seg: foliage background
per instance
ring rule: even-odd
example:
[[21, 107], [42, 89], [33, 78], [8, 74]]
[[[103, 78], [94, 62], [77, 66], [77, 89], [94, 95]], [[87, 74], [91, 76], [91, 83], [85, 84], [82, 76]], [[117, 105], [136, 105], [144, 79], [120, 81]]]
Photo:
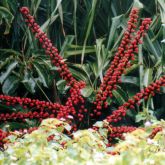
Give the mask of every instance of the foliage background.
[[[125, 28], [129, 12], [133, 4], [132, 0], [67, 0], [50, 0], [46, 1], [42, 0], [0, 0], [0, 7], [0, 80], [1, 86], [0, 91], [1, 93], [14, 96], [29, 97], [42, 100], [64, 103], [67, 97], [68, 88], [65, 84], [65, 81], [59, 79], [59, 75], [56, 72], [56, 68], [51, 66], [50, 60], [46, 56], [23, 21], [19, 11], [20, 6], [28, 6], [41, 27], [47, 34], [60, 51], [61, 56], [65, 58], [73, 75], [79, 80], [83, 80], [87, 83], [87, 87], [82, 92], [83, 96], [88, 100], [88, 106], [90, 107], [103, 76], [119, 44]], [[158, 78], [165, 72], [165, 48], [164, 44], [165, 34], [165, 0], [140, 0], [144, 6], [140, 13], [140, 18], [151, 17], [153, 22], [147, 36], [145, 37], [144, 44], [139, 47], [139, 54], [133, 65], [122, 78], [122, 83], [114, 94], [114, 98], [108, 102], [111, 103], [111, 110], [115, 109], [126, 101], [141, 89]], [[129, 112], [127, 117], [124, 122], [133, 124], [136, 119], [137, 122], [144, 121], [155, 118], [165, 118], [165, 88], [162, 88], [160, 93], [153, 98], [151, 98], [140, 107], [136, 107], [136, 112]], [[1, 111], [22, 111], [19, 106], [17, 109], [0, 105]]]

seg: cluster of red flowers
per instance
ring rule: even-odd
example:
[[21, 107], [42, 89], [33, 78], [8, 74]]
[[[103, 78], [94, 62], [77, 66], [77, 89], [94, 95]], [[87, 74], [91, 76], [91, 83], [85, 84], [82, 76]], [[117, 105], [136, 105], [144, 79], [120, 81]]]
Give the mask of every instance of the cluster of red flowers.
[[59, 71], [60, 75], [63, 79], [67, 81], [68, 85], [70, 85], [74, 84], [76, 80], [74, 78], [70, 72], [68, 68], [66, 63], [65, 63], [63, 58], [59, 55], [58, 50], [56, 47], [54, 47], [50, 40], [47, 36], [40, 28], [40, 27], [35, 21], [34, 17], [30, 15], [29, 9], [26, 7], [22, 7], [20, 10], [24, 17], [25, 17], [25, 21], [31, 30], [32, 32], [36, 34], [36, 38], [38, 39], [41, 44], [47, 55], [49, 55], [53, 64], [58, 68], [58, 73]]
[[12, 97], [13, 96], [2, 95], [1, 93], [0, 98], [1, 102], [2, 102], [8, 106], [13, 106], [18, 105], [23, 106], [21, 107], [25, 109], [28, 108], [35, 108], [37, 110], [41, 111], [46, 110], [50, 110], [54, 112], [54, 113], [58, 112], [59, 108], [60, 109], [66, 108], [65, 107], [57, 103], [53, 103], [44, 101], [40, 101], [37, 99], [38, 100], [28, 98]]
[[154, 96], [156, 91], [160, 91], [160, 87], [163, 86], [165, 86], [165, 76], [163, 76], [158, 80], [156, 80], [156, 82], [150, 84], [149, 86], [142, 90], [138, 93], [131, 99], [128, 100], [128, 101], [118, 108], [118, 110], [113, 111], [111, 115], [106, 118], [107, 121], [111, 123], [112, 122], [117, 122], [121, 120], [123, 116], [124, 117], [126, 115], [126, 111], [129, 109], [133, 109], [136, 107], [133, 105], [137, 104], [139, 105], [141, 100], [144, 99], [148, 99], [150, 95]]
[[162, 127], [157, 127], [153, 129], [149, 137], [149, 138], [153, 139], [156, 135], [157, 133], [162, 131], [163, 130]]
[[115, 127], [111, 126], [113, 127], [109, 127], [108, 132], [108, 138], [109, 142], [113, 141], [114, 138], [119, 138], [123, 140], [124, 138], [123, 133], [126, 133], [134, 131], [136, 128], [137, 127], [127, 126], [121, 126]]
[[[86, 112], [87, 108], [86, 110], [83, 104], [85, 103], [85, 101], [81, 94], [81, 88], [82, 90], [85, 86], [85, 83], [83, 82], [77, 82], [77, 84], [76, 82], [70, 90], [70, 96], [67, 100], [67, 101], [65, 105], [67, 106], [69, 111], [68, 115], [70, 114], [72, 115], [80, 121], [82, 121], [84, 117], [83, 112]], [[78, 110], [76, 111], [74, 107], [76, 107], [74, 106], [78, 105]], [[81, 108], [80, 107], [79, 109], [80, 105], [82, 105]]]
[[138, 53], [138, 44], [142, 43], [141, 39], [145, 34], [148, 29], [151, 22], [151, 18], [146, 18], [143, 20], [141, 25], [136, 33], [134, 38], [133, 34], [135, 31], [138, 15], [138, 9], [134, 8], [131, 12], [130, 15], [130, 19], [128, 22], [128, 26], [124, 34], [124, 36], [119, 47], [117, 52], [114, 57], [114, 60], [112, 61], [110, 66], [106, 73], [106, 75], [104, 76], [102, 84], [100, 85], [100, 89], [97, 94], [96, 97], [96, 102], [93, 103], [96, 105], [96, 110], [95, 108], [94, 113], [97, 115], [101, 115], [102, 104], [103, 105], [104, 104], [105, 109], [108, 105], [106, 101], [109, 95], [111, 97], [113, 96], [112, 91], [117, 89], [117, 83], [121, 82], [121, 76], [125, 71], [125, 69], [131, 66], [131, 65], [130, 61], [135, 59], [134, 54], [134, 53]]
[[25, 98], [15, 97], [4, 95], [0, 95], [0, 99], [2, 104], [4, 104], [8, 106], [12, 106], [19, 105], [24, 109], [32, 109], [39, 112], [43, 112], [47, 110], [48, 111], [52, 114], [56, 115], [58, 112], [62, 110], [62, 111], [66, 112], [66, 107], [57, 103], [53, 103], [44, 101], [34, 100], [36, 99]]
[[[109, 143], [108, 142], [107, 147], [110, 147], [111, 146], [114, 139], [117, 138], [121, 139], [123, 140], [124, 138], [123, 133], [126, 133], [131, 132], [137, 129], [135, 128], [137, 127], [129, 126], [118, 126], [108, 125], [106, 124], [102, 127], [108, 130], [107, 138]], [[99, 127], [97, 126], [93, 126], [92, 129], [95, 129], [93, 130], [98, 131], [99, 129]]]
[[[120, 60], [124, 55], [125, 50], [128, 49], [128, 45], [129, 45], [133, 36], [132, 34], [135, 31], [138, 17], [138, 9], [134, 8], [133, 8], [130, 14], [130, 18], [128, 22], [128, 25], [121, 42], [120, 46], [118, 47], [118, 51], [116, 52], [113, 60], [110, 65], [110, 66], [107, 71], [103, 79], [103, 81], [100, 86], [100, 90], [98, 92], [96, 96], [96, 102], [94, 103], [96, 106], [97, 110], [101, 110], [102, 108], [102, 103], [104, 103], [105, 108], [107, 105], [107, 103], [105, 102], [108, 96], [112, 97], [112, 95], [111, 91], [114, 89], [116, 89], [116, 86], [113, 86], [111, 85], [113, 81], [110, 81], [112, 77], [114, 80], [117, 79], [117, 76], [113, 76], [114, 72], [114, 70], [118, 67]], [[122, 68], [123, 70], [123, 67]]]
[[53, 140], [55, 136], [56, 135], [50, 135], [47, 139], [48, 142]]
[[[37, 38], [41, 44], [43, 49], [45, 49], [46, 54], [49, 55], [52, 62], [58, 69], [58, 71], [60, 75], [67, 83], [67, 85], [71, 86], [70, 92], [70, 96], [67, 101], [66, 104], [67, 107], [68, 105], [67, 111], [60, 111], [62, 112], [57, 115], [60, 117], [64, 117], [68, 115], [68, 114], [72, 114], [74, 117], [74, 115], [76, 112], [74, 106], [80, 103], [84, 103], [84, 100], [80, 93], [81, 89], [85, 87], [85, 83], [83, 82], [77, 82], [69, 70], [66, 63], [65, 63], [63, 58], [59, 55], [58, 50], [56, 47], [54, 47], [50, 40], [45, 33], [41, 30], [39, 25], [35, 22], [34, 17], [30, 15], [29, 9], [26, 7], [22, 7], [20, 10], [24, 17], [25, 17], [25, 22], [26, 20], [27, 24], [33, 33], [35, 33]], [[64, 114], [65, 113], [67, 114]]]
[[18, 112], [14, 113], [14, 112], [10, 114], [8, 113], [4, 113], [6, 114], [2, 113], [0, 115], [0, 121], [16, 120], [20, 120], [25, 121], [25, 119], [39, 119], [39, 121], [41, 121], [46, 118], [53, 118], [56, 116], [53, 114], [51, 114], [47, 112], [40, 112], [40, 113], [35, 111], [33, 112], [29, 111], [31, 112], [24, 113], [22, 112]]

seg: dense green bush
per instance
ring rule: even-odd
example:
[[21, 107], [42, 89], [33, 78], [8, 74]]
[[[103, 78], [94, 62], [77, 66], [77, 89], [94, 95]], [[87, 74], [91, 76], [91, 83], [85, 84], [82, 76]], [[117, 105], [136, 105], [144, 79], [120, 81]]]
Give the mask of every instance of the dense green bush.
[[[165, 131], [165, 123], [164, 121], [147, 124], [145, 129], [140, 128], [133, 132], [125, 135], [126, 139], [115, 146], [110, 147], [106, 147], [106, 130], [101, 127], [99, 133], [91, 129], [78, 131], [74, 133], [72, 139], [68, 136], [63, 133], [64, 130], [70, 130], [70, 126], [66, 123], [64, 123], [55, 119], [47, 119], [43, 121], [38, 129], [30, 134], [26, 134], [21, 138], [17, 138], [17, 132], [7, 138], [12, 142], [5, 145], [6, 150], [0, 153], [0, 163], [6, 165], [11, 164], [15, 164], [19, 165], [24, 164], [26, 165], [31, 164], [43, 165], [58, 164], [69, 164], [76, 165], [78, 164], [83, 165], [87, 164], [94, 165], [92, 164], [130, 165], [164, 165], [165, 161]], [[162, 131], [158, 132], [152, 139], [149, 138], [154, 128], [162, 127]], [[47, 140], [52, 136], [51, 140]], [[59, 128], [59, 123], [61, 125]]]

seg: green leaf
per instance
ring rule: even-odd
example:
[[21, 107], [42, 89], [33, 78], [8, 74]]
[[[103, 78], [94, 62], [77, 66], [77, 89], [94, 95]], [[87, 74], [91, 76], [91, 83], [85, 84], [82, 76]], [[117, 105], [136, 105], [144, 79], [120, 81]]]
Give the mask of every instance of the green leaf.
[[131, 76], [122, 76], [122, 83], [131, 84], [138, 86], [139, 86], [139, 78]]
[[[76, 55], [81, 55], [83, 51], [82, 49], [80, 50], [68, 50], [64, 52], [64, 57], [67, 58], [71, 56], [76, 56], [74, 55], [78, 56]], [[96, 52], [95, 51], [95, 49], [94, 48], [90, 49], [87, 48], [84, 50], [84, 54], [88, 54]]]
[[6, 28], [4, 34], [8, 34], [10, 30], [11, 24], [13, 20], [14, 16], [12, 14], [7, 8], [0, 6], [0, 26], [2, 23], [4, 18], [6, 24]]
[[17, 66], [18, 62], [15, 61], [15, 62], [10, 63], [9, 66], [8, 66], [6, 71], [1, 73], [0, 80], [1, 85], [8, 76], [9, 76], [13, 69]]
[[61, 23], [62, 27], [62, 31], [65, 37], [64, 24], [63, 26], [64, 22], [63, 17], [63, 13], [62, 0], [56, 0], [59, 2], [58, 11]]
[[54, 23], [56, 19], [57, 19], [59, 15], [58, 14], [53, 16], [52, 16], [41, 26], [41, 30], [45, 32], [46, 31], [48, 26], [49, 26], [53, 23]]
[[48, 86], [47, 80], [48, 76], [45, 69], [37, 63], [35, 62], [33, 62], [33, 65], [36, 70], [41, 81], [45, 87], [49, 87]]
[[64, 80], [58, 80], [60, 81], [56, 81], [58, 82], [56, 83], [58, 91], [60, 91], [63, 95], [69, 87], [70, 86], [66, 86], [66, 81]]
[[[163, 50], [162, 59], [161, 60], [163, 65], [165, 65], [165, 42], [162, 42], [162, 52]], [[163, 26], [163, 37], [165, 41], [165, 26]]]
[[[17, 56], [21, 55], [19, 52], [12, 49], [0, 49], [0, 57], [2, 58], [4, 55], [6, 57], [8, 55], [12, 55]], [[1, 59], [0, 58], [0, 60], [1, 60]]]
[[4, 58], [6, 59], [1, 62], [0, 63], [0, 69], [1, 69], [9, 63], [14, 60], [14, 57], [12, 56], [8, 56], [10, 57]]
[[138, 122], [143, 121], [147, 119], [147, 117], [146, 113], [142, 112], [141, 112], [137, 114], [136, 117], [136, 122]]
[[97, 39], [96, 42], [96, 47], [95, 45], [96, 53], [96, 59], [97, 57], [96, 61], [97, 60], [96, 62], [92, 64], [95, 69], [96, 69], [96, 73], [95, 74], [96, 78], [100, 77], [101, 81], [103, 80], [103, 72], [105, 68], [109, 63], [108, 56], [108, 52], [106, 48], [105, 50], [105, 45], [104, 47], [103, 43], [105, 39]]
[[134, 0], [134, 2], [133, 6], [139, 8], [139, 9], [143, 8], [143, 4], [138, 0]]
[[139, 64], [133, 64], [132, 66], [126, 69], [126, 71], [125, 75], [126, 75], [135, 71], [138, 70]]
[[142, 45], [139, 45], [139, 50], [138, 57], [138, 61], [140, 65], [139, 70], [139, 75], [140, 85], [140, 89], [143, 89], [143, 83], [144, 69], [143, 62], [143, 58]]
[[125, 92], [118, 86], [118, 88], [119, 89], [115, 90], [112, 91], [113, 95], [117, 101], [119, 105], [122, 105], [127, 101], [128, 97], [127, 97]]
[[91, 86], [87, 86], [81, 90], [81, 94], [85, 97], [90, 97], [90, 95], [94, 92], [93, 88], [89, 87]]
[[31, 76], [28, 71], [25, 71], [24, 80], [23, 78], [22, 82], [27, 90], [32, 93], [35, 93], [36, 82], [34, 80]]
[[144, 39], [144, 46], [146, 46], [147, 50], [152, 54], [154, 55], [157, 60], [160, 58], [162, 52], [161, 51], [160, 45], [159, 45], [158, 41], [152, 42], [152, 37], [154, 37], [154, 35], [151, 29], [148, 31], [148, 33]]
[[74, 8], [73, 17], [74, 27], [74, 31], [76, 43], [77, 45], [77, 8], [78, 4], [77, 0], [73, 0]]
[[35, 0], [34, 2], [33, 0], [32, 8], [33, 6], [34, 10], [33, 14], [35, 15], [41, 3], [41, 0]]
[[91, 31], [94, 20], [95, 13], [96, 7], [98, 1], [96, 0], [92, 0], [92, 5], [91, 9], [89, 13], [89, 16], [87, 18], [87, 27], [84, 41], [83, 45], [83, 49], [81, 59], [81, 64], [83, 64], [85, 52], [87, 41]]
[[147, 68], [146, 70], [145, 68], [144, 77], [144, 86], [147, 87], [152, 81], [152, 79], [153, 69], [149, 68]]
[[61, 56], [64, 56], [64, 52], [66, 52], [68, 50], [69, 46], [70, 45], [71, 45], [74, 39], [74, 36], [70, 35], [67, 35], [65, 38], [65, 40], [62, 46], [60, 53]]
[[163, 23], [165, 23], [165, 7], [164, 9], [165, 5], [165, 1], [163, 0], [156, 0], [158, 3], [159, 4], [158, 7], [160, 11], [162, 22]]
[[17, 77], [13, 75], [11, 76], [9, 76], [4, 82], [2, 88], [3, 93], [7, 95], [13, 95], [16, 91], [18, 87], [19, 83], [19, 81], [18, 77]]
[[122, 24], [124, 17], [124, 15], [118, 15], [120, 16], [113, 17], [112, 20], [112, 25], [110, 26], [110, 30], [109, 34], [108, 39], [107, 49], [111, 48], [113, 43], [116, 39], [115, 36], [114, 38], [116, 31], [117, 33], [117, 28], [119, 28]]
[[83, 70], [77, 67], [74, 69], [70, 68], [70, 70], [74, 77], [75, 77], [80, 80], [82, 80], [86, 82], [88, 81], [88, 79], [86, 75], [83, 71]]

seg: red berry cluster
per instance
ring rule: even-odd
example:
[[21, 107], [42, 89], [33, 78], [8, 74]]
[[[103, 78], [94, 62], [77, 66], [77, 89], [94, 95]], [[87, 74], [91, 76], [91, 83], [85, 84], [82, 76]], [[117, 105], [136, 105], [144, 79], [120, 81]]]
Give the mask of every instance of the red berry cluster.
[[138, 104], [138, 105], [142, 102], [139, 102], [143, 99], [148, 99], [150, 95], [154, 96], [155, 95], [155, 91], [160, 91], [160, 87], [163, 86], [165, 86], [165, 76], [163, 76], [158, 80], [156, 80], [153, 84], [152, 82], [149, 86], [142, 90], [138, 93], [131, 99], [128, 100], [128, 101], [118, 108], [118, 110], [113, 111], [111, 115], [106, 118], [106, 119], [109, 123], [113, 122], [117, 122], [121, 120], [123, 116], [124, 117], [126, 115], [126, 111], [129, 109], [133, 109], [136, 107], [133, 105]]
[[36, 34], [36, 37], [42, 45], [43, 49], [45, 49], [46, 54], [50, 56], [52, 62], [57, 68], [58, 66], [58, 72], [59, 72], [61, 77], [68, 82], [69, 85], [71, 85], [76, 81], [73, 77], [68, 68], [66, 63], [65, 63], [63, 58], [59, 55], [58, 50], [56, 47], [54, 47], [50, 40], [47, 36], [40, 28], [40, 27], [35, 21], [34, 17], [30, 15], [29, 9], [26, 7], [22, 7], [20, 10], [20, 11], [23, 15], [27, 24], [31, 30], [32, 32]]
[[[82, 113], [82, 110], [85, 110], [86, 113], [87, 111], [88, 110], [83, 107], [85, 106], [81, 106], [81, 107], [78, 114], [76, 114], [75, 110], [72, 108], [67, 104], [67, 106], [60, 105], [60, 104], [37, 100], [28, 98], [12, 97], [13, 96], [0, 95], [0, 100], [1, 104], [4, 104], [8, 106], [15, 106], [20, 105], [23, 109], [28, 110], [26, 109], [31, 109], [34, 111], [32, 112], [27, 112], [25, 113], [21, 112], [5, 113], [1, 113], [0, 116], [0, 121], [13, 120], [18, 120], [16, 119], [23, 120], [28, 118], [31, 119], [39, 119], [40, 121], [45, 118], [49, 118], [56, 117], [60, 119], [61, 118], [67, 118], [70, 114], [77, 115], [80, 121], [83, 116], [81, 113]], [[81, 102], [84, 103], [84, 101], [82, 98]], [[81, 98], [80, 94], [77, 98]], [[77, 94], [76, 92], [75, 95]], [[80, 115], [81, 114], [81, 117]]]
[[[71, 96], [69, 97], [67, 102], [66, 104], [72, 113], [73, 114], [75, 113], [75, 109], [74, 109], [73, 105], [77, 105], [80, 101], [80, 103], [85, 101], [84, 100], [80, 93], [80, 90], [85, 87], [85, 83], [83, 82], [77, 82], [72, 75], [68, 68], [66, 63], [65, 63], [63, 58], [59, 55], [58, 50], [56, 47], [54, 47], [50, 40], [45, 33], [41, 30], [39, 25], [35, 22], [34, 17], [30, 15], [29, 9], [26, 7], [22, 7], [20, 10], [23, 15], [25, 18], [25, 20], [27, 23], [32, 32], [36, 34], [36, 37], [42, 45], [43, 49], [45, 49], [46, 54], [50, 56], [52, 62], [58, 69], [58, 71], [60, 75], [67, 83], [67, 85], [71, 86], [70, 93]], [[58, 115], [61, 117], [62, 117], [64, 112], [62, 110], [61, 114]]]
[[[131, 40], [131, 35], [133, 39], [133, 37], [130, 32], [134, 32], [133, 28], [137, 27], [132, 23], [131, 24], [132, 17], [128, 23], [128, 27], [127, 31], [126, 31], [120, 46], [119, 45], [118, 51], [115, 55], [114, 59], [111, 64], [111, 65], [103, 79], [100, 89], [97, 95], [96, 96], [96, 103], [95, 101], [96, 109], [97, 113], [102, 114], [100, 112], [102, 108], [102, 104], [104, 103], [104, 107], [106, 108], [108, 104], [107, 104], [106, 100], [108, 96], [112, 97], [113, 96], [112, 91], [117, 89], [117, 85], [116, 84], [121, 82], [121, 76], [125, 71], [125, 69], [131, 66], [131, 65], [130, 61], [135, 59], [134, 54], [138, 52], [138, 44], [140, 44], [142, 43], [141, 39], [145, 34], [146, 30], [148, 30], [151, 22], [151, 19], [149, 18], [145, 18], [142, 22], [142, 24], [136, 34], [133, 40]], [[134, 22], [137, 22], [136, 17], [137, 19], [137, 11], [133, 9], [133, 11], [132, 9], [133, 14], [131, 12], [131, 17], [134, 15], [136, 21]], [[131, 30], [129, 29], [132, 28]]]
[[123, 140], [124, 138], [123, 133], [126, 133], [134, 131], [136, 128], [137, 127], [127, 126], [123, 126], [113, 127], [113, 126], [109, 128], [108, 131], [108, 139], [110, 143], [111, 141], [112, 143], [113, 139], [118, 138]]
[[[122, 139], [123, 140], [124, 138], [123, 133], [126, 133], [131, 132], [137, 129], [135, 128], [137, 127], [127, 126], [118, 126], [108, 125], [104, 125], [103, 128], [108, 130], [107, 138], [109, 142], [107, 146], [108, 147], [112, 145], [112, 141], [116, 138]], [[99, 132], [99, 128], [100, 127], [94, 126], [91, 128], [94, 129], [94, 130]]]
[[51, 114], [47, 112], [39, 112], [33, 111], [35, 112], [29, 112], [25, 113], [21, 112], [14, 113], [14, 112], [10, 114], [8, 113], [4, 113], [6, 114], [2, 113], [0, 115], [0, 121], [15, 120], [20, 120], [25, 121], [25, 119], [39, 119], [39, 121], [41, 121], [46, 118], [53, 118], [56, 116], [53, 114]]
[[55, 136], [56, 135], [51, 134], [53, 135], [50, 135], [47, 139], [48, 142], [53, 140]]
[[[82, 121], [84, 117], [83, 113], [86, 113], [87, 112], [87, 108], [86, 110], [84, 106], [85, 101], [81, 94], [81, 88], [82, 90], [85, 86], [85, 84], [82, 80], [82, 82], [79, 82], [73, 85], [73, 86], [70, 90], [70, 96], [67, 100], [66, 105], [68, 108], [69, 110], [70, 108], [70, 114], [76, 117], [78, 117], [76, 118], [80, 121]], [[77, 112], [74, 107], [78, 105], [79, 110], [78, 108]]]
[[31, 111], [26, 113], [18, 112], [10, 114], [8, 113], [3, 114], [2, 112], [0, 115], [0, 120], [9, 120], [24, 119], [29, 118], [31, 119], [36, 118], [42, 120], [40, 119], [51, 117], [57, 117], [57, 119], [59, 115], [58, 115], [60, 112], [60, 117], [64, 117], [63, 118], [67, 117], [68, 114], [67, 109], [69, 112], [68, 108], [62, 105], [55, 103], [48, 102], [44, 101], [34, 100], [36, 99], [25, 98], [15, 97], [3, 95], [0, 95], [0, 103], [9, 106], [14, 106], [19, 105], [24, 109], [31, 109], [35, 112], [31, 112]]
[[156, 135], [157, 133], [162, 131], [163, 130], [162, 127], [157, 127], [153, 129], [151, 134], [149, 136], [150, 139], [153, 139]]
[[[100, 90], [98, 92], [96, 96], [96, 102], [95, 102], [97, 110], [101, 110], [102, 106], [101, 106], [104, 101], [105, 108], [107, 105], [107, 103], [105, 102], [108, 96], [112, 97], [112, 94], [108, 92], [111, 91], [117, 87], [115, 86], [111, 87], [112, 81], [111, 79], [115, 79], [114, 80], [118, 77], [117, 76], [113, 76], [115, 67], [118, 67], [120, 59], [124, 57], [125, 54], [124, 53], [127, 48], [128, 50], [128, 45], [129, 45], [133, 36], [132, 34], [135, 31], [138, 17], [138, 12], [140, 11], [136, 8], [133, 8], [131, 12], [129, 17], [130, 17], [128, 21], [128, 25], [125, 32], [120, 45], [117, 52], [115, 54], [113, 61], [112, 61], [110, 66], [107, 71], [105, 77], [104, 75], [103, 81], [100, 86]], [[121, 75], [121, 73], [117, 73], [120, 75]], [[98, 116], [100, 114], [99, 112]]]
[[66, 107], [57, 103], [54, 103], [43, 101], [27, 98], [14, 97], [5, 95], [0, 95], [0, 97], [1, 103], [6, 104], [8, 106], [13, 106], [18, 105], [22, 106], [23, 109], [32, 108], [39, 111], [45, 111], [43, 110], [53, 111], [51, 112], [56, 113], [62, 109], [63, 111], [65, 108]]

